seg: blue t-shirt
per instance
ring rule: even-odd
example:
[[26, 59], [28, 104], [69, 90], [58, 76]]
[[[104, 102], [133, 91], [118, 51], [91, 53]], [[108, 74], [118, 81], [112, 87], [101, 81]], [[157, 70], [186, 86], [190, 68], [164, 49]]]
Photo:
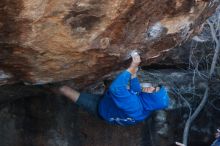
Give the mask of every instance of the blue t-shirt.
[[[150, 115], [154, 110], [163, 109], [167, 107], [169, 103], [169, 98], [166, 91], [164, 87], [160, 87], [162, 88], [157, 92], [151, 93], [147, 93], [141, 92], [141, 87], [137, 77], [132, 79], [131, 78], [131, 73], [127, 71], [125, 71], [118, 75], [117, 77], [113, 82], [110, 87], [104, 95], [104, 96], [101, 100], [99, 106], [99, 113], [102, 117], [104, 119], [108, 122], [112, 124], [125, 125], [133, 125], [138, 122], [142, 121]], [[130, 89], [126, 89], [129, 83], [130, 81]]]
[[220, 146], [220, 137], [218, 138], [213, 142], [211, 146]]

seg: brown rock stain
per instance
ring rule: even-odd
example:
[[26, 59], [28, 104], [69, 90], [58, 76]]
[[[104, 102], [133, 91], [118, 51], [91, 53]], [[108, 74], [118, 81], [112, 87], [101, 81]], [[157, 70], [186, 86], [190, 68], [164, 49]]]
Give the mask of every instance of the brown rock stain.
[[[3, 0], [0, 4], [0, 22], [2, 25], [0, 29], [0, 68], [6, 71], [13, 73], [15, 79], [13, 79], [18, 81], [27, 77], [28, 77], [28, 73], [31, 68], [30, 66], [31, 62], [30, 62], [33, 58], [30, 57], [33, 52], [30, 49], [26, 51], [30, 53], [26, 53], [19, 45], [20, 39], [26, 30], [30, 29], [30, 28], [28, 24], [30, 21], [26, 19], [23, 19], [19, 18], [19, 16], [23, 8], [23, 4], [22, 0], [14, 1]], [[26, 54], [27, 58], [24, 57]]]

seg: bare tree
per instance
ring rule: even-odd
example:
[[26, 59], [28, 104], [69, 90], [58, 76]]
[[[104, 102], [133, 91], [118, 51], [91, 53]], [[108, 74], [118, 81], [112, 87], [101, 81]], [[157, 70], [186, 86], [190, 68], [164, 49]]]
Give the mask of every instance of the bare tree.
[[[209, 27], [211, 32], [211, 36], [213, 40], [214, 44], [214, 57], [213, 55], [211, 66], [208, 74], [208, 78], [207, 78], [205, 90], [201, 101], [197, 107], [191, 115], [191, 108], [189, 105], [190, 111], [190, 113], [188, 118], [186, 122], [183, 134], [183, 144], [186, 146], [188, 145], [188, 142], [189, 132], [191, 124], [196, 118], [200, 112], [204, 107], [207, 102], [208, 99], [209, 89], [208, 83], [209, 81], [212, 77], [214, 73], [216, 66], [217, 61], [219, 56], [220, 44], [220, 7], [217, 9], [217, 13], [206, 21], [206, 23]], [[196, 65], [196, 70], [198, 66], [199, 65]], [[188, 101], [187, 104], [188, 106]]]

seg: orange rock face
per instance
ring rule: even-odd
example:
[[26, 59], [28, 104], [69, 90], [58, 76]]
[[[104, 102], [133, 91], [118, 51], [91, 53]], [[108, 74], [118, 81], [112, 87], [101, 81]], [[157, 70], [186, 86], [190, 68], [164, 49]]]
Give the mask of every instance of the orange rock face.
[[18, 0], [14, 1], [2, 0], [0, 4], [0, 84], [6, 84], [12, 81], [22, 81], [29, 84], [42, 84], [73, 79], [73, 81], [82, 85], [86, 85], [110, 73], [123, 68], [126, 61], [129, 57], [129, 53], [134, 49], [138, 50], [141, 54], [143, 64], [147, 65], [158, 60], [163, 53], [187, 39], [190, 35], [198, 30], [199, 26], [215, 9], [217, 2], [212, 0], [135, 0]]

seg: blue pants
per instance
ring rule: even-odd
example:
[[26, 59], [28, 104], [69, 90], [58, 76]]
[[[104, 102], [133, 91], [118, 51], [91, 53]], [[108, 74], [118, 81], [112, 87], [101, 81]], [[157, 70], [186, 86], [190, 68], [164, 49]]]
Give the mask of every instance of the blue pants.
[[99, 114], [98, 109], [99, 103], [101, 99], [102, 96], [93, 94], [90, 94], [82, 92], [82, 94], [81, 92], [79, 98], [76, 102], [76, 104], [80, 107], [84, 109], [90, 113], [98, 117], [100, 117]]

